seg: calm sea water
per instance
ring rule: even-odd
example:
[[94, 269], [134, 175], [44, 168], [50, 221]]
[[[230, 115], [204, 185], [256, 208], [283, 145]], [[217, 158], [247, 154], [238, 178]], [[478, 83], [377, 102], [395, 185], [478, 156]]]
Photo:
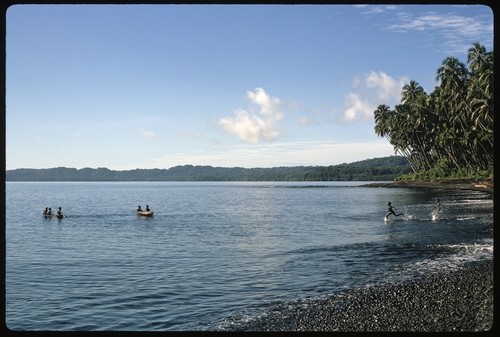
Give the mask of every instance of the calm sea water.
[[[248, 321], [267, 311], [300, 301], [311, 301], [348, 289], [397, 282], [433, 271], [458, 268], [465, 262], [493, 258], [493, 204], [491, 195], [484, 192], [361, 187], [359, 183], [241, 183], [180, 183], [150, 182], [76, 183], [6, 182], [6, 324], [11, 330], [117, 330], [150, 331], [223, 330]], [[389, 200], [405, 215], [387, 223], [383, 221]], [[47, 205], [55, 210], [61, 205], [66, 219], [43, 219], [42, 212]], [[139, 218], [134, 213], [137, 206], [147, 204], [156, 212], [154, 218]], [[431, 221], [431, 213], [437, 197], [441, 199], [443, 211], [439, 220]]]

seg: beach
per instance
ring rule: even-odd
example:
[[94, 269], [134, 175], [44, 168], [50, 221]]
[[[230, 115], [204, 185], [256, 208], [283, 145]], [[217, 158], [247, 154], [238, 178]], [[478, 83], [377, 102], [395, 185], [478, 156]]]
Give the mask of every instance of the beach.
[[249, 323], [244, 327], [244, 331], [333, 331], [356, 332], [430, 332], [489, 331], [493, 326], [493, 261], [483, 261], [466, 264], [461, 270], [439, 274], [429, 275], [423, 278], [389, 286], [362, 288], [340, 293], [306, 306], [296, 304], [284, 320], [281, 314], [276, 320], [272, 314]]
[[484, 191], [488, 192], [493, 193], [493, 179], [480, 180], [472, 179], [449, 179], [447, 180], [423, 181], [408, 181], [378, 182], [370, 183], [362, 186], [367, 187], [376, 187], [399, 188], [409, 187], [412, 188], [428, 188], [451, 189], [459, 189], [480, 191]]
[[[458, 270], [430, 274], [423, 277], [397, 284], [356, 289], [332, 295], [326, 298], [307, 305], [296, 304], [285, 319], [280, 315], [271, 314], [246, 324], [243, 330], [248, 331], [327, 331], [350, 332], [470, 332], [489, 331], [493, 330], [494, 274], [494, 265], [492, 260], [466, 263]], [[375, 187], [398, 188], [404, 187], [419, 188], [461, 189], [493, 193], [493, 181], [457, 180], [455, 181], [408, 182], [373, 183], [362, 186]]]

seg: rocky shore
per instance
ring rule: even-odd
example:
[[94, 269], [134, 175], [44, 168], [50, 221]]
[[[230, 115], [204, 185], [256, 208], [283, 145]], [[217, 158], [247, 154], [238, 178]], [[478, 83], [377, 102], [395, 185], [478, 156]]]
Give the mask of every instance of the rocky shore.
[[331, 331], [364, 332], [384, 331], [397, 332], [443, 332], [466, 331], [487, 331], [493, 328], [493, 260], [466, 264], [462, 270], [429, 275], [424, 278], [394, 285], [359, 289], [333, 295], [329, 298], [304, 305], [288, 305], [285, 311], [280, 310], [272, 311], [268, 314], [237, 329], [247, 331]]
[[[396, 284], [375, 286], [360, 288], [334, 294], [321, 300], [299, 301], [271, 309], [267, 313], [240, 325], [234, 326], [228, 330], [235, 331], [310, 332], [487, 332], [492, 335], [494, 328], [494, 261], [467, 262], [458, 270], [430, 274], [424, 277]], [[375, 187], [404, 188], [427, 188], [458, 189], [493, 192], [493, 181], [460, 180], [446, 181], [373, 183], [362, 186]]]
[[387, 182], [378, 183], [378, 182], [366, 184], [365, 187], [392, 187], [396, 188], [401, 187], [424, 188], [432, 188], [455, 189], [461, 189], [483, 191], [493, 193], [493, 180], [483, 180], [461, 179], [457, 179], [453, 180], [451, 179], [449, 180], [421, 181], [396, 181], [387, 183]]

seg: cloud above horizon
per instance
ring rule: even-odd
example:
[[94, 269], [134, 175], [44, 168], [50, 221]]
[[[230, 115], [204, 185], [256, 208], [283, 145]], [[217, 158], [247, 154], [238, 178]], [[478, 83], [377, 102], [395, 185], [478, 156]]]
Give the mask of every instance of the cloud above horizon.
[[[393, 146], [385, 139], [378, 139], [374, 141], [344, 142], [331, 140], [317, 141], [277, 142], [271, 143], [233, 145], [229, 146], [222, 146], [217, 150], [209, 152], [200, 151], [186, 152], [180, 152], [153, 158], [149, 165], [142, 163], [142, 167], [155, 168], [168, 168], [180, 165], [210, 165], [216, 167], [268, 167], [291, 166], [302, 166], [305, 162], [312, 166], [326, 166], [352, 162], [372, 158], [394, 155]], [[121, 167], [121, 169], [134, 169], [133, 165], [129, 167]]]
[[282, 108], [282, 102], [278, 98], [268, 95], [263, 88], [255, 88], [254, 91], [247, 91], [246, 96], [251, 103], [257, 106], [257, 110], [252, 109], [248, 110], [241, 109], [237, 109], [232, 117], [226, 117], [219, 119], [218, 123], [221, 128], [228, 133], [236, 136], [245, 142], [250, 143], [258, 143], [262, 140], [269, 141], [275, 140], [282, 134], [280, 128], [279, 122], [283, 119], [284, 115]]
[[341, 118], [345, 122], [351, 122], [368, 120], [372, 120], [374, 112], [378, 105], [382, 104], [391, 105], [396, 104], [400, 102], [402, 87], [409, 81], [408, 77], [393, 78], [382, 71], [371, 71], [364, 75], [363, 79], [356, 77], [353, 82], [353, 86], [354, 92], [347, 93], [346, 100], [346, 107]]
[[145, 138], [149, 140], [153, 140], [155, 138], [156, 134], [154, 132], [147, 130], [145, 130], [141, 128], [139, 131]]
[[439, 44], [439, 48], [444, 52], [449, 53], [463, 53], [470, 48], [471, 44], [476, 41], [483, 41], [484, 37], [492, 34], [493, 30], [493, 22], [489, 18], [475, 17], [466, 17], [453, 14], [438, 14], [434, 12], [430, 12], [425, 15], [415, 16], [410, 13], [401, 13], [397, 16], [399, 22], [388, 26], [388, 29], [404, 33], [412, 31], [425, 32], [429, 34], [438, 34], [444, 38], [444, 43]]

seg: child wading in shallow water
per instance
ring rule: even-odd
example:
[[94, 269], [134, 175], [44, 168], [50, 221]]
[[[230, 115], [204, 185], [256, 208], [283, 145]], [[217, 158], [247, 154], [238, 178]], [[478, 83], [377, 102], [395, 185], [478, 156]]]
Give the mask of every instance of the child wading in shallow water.
[[385, 217], [385, 219], [388, 219], [388, 216], [392, 214], [397, 217], [403, 215], [404, 215], [404, 213], [396, 214], [395, 211], [396, 210], [391, 204], [391, 202], [388, 202], [388, 212]]
[[438, 198], [436, 203], [434, 211], [436, 212], [434, 213], [439, 213], [441, 210], [441, 206], [440, 199]]
[[436, 204], [435, 204], [433, 212], [432, 211], [431, 216], [432, 220], [438, 220], [440, 216], [441, 212], [441, 205], [440, 200], [438, 197]]

